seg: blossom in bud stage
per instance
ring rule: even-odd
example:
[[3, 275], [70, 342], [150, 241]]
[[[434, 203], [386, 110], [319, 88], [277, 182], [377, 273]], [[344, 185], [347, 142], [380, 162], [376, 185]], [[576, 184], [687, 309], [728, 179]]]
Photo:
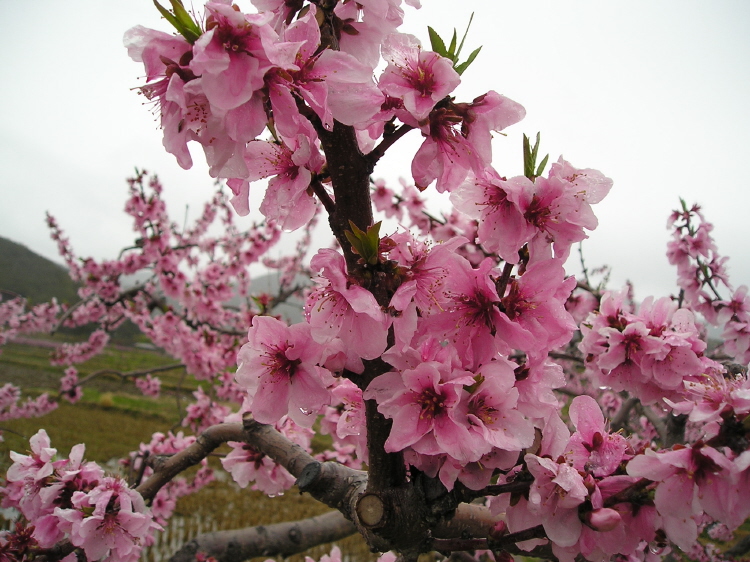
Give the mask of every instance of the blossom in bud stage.
[[598, 508], [586, 514], [586, 523], [593, 529], [597, 531], [610, 531], [616, 528], [622, 521], [622, 517], [616, 510], [609, 508]]

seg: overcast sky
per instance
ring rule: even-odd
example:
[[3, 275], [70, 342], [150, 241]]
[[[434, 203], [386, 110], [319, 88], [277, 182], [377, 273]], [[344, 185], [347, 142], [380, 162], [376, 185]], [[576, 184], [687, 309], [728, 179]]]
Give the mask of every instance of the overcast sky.
[[[730, 257], [729, 270], [734, 285], [750, 283], [750, 247], [747, 224], [750, 207], [750, 189], [745, 178], [750, 152], [750, 3], [737, 0], [524, 1], [478, 0], [424, 0], [422, 11], [407, 8], [407, 30], [427, 43], [426, 24], [445, 36], [456, 26], [462, 31], [472, 11], [476, 13], [466, 49], [484, 46], [455, 95], [466, 102], [492, 88], [526, 106], [527, 118], [496, 139], [495, 167], [505, 176], [521, 174], [520, 135], [542, 133], [542, 150], [554, 160], [561, 154], [575, 166], [597, 168], [615, 181], [609, 197], [595, 209], [601, 225], [583, 245], [588, 267], [607, 264], [613, 268], [612, 287], [618, 287], [627, 279], [634, 281], [638, 297], [669, 294], [676, 275], [665, 259], [666, 219], [681, 197], [701, 204], [713, 224], [721, 253]], [[16, 2], [0, 0], [0, 20], [5, 23], [0, 39], [0, 234], [52, 259], [58, 258], [43, 221], [47, 209], [56, 216], [80, 255], [111, 259], [132, 240], [129, 221], [122, 211], [126, 192], [124, 179], [137, 167], [160, 173], [171, 209], [181, 218], [187, 203], [196, 213], [212, 189], [199, 149], [194, 151], [195, 168], [184, 172], [163, 149], [157, 121], [131, 88], [142, 83], [143, 67], [130, 61], [122, 44], [122, 34], [135, 24], [170, 31], [149, 0], [118, 2], [87, 0]], [[408, 148], [416, 149], [420, 140], [414, 132], [375, 172], [393, 183], [409, 172]]]

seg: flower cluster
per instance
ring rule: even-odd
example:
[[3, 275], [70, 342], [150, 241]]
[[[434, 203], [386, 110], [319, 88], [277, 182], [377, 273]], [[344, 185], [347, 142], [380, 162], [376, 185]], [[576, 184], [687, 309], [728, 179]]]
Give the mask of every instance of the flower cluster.
[[13, 463], [7, 473], [7, 485], [1, 489], [2, 507], [18, 509], [28, 521], [34, 521], [35, 526], [32, 535], [40, 548], [48, 548], [65, 538], [82, 549], [90, 560], [135, 561], [139, 559], [141, 550], [152, 531], [162, 529], [154, 522], [150, 511], [140, 495], [119, 478], [106, 476], [100, 467], [94, 463], [83, 461], [84, 445], [76, 445], [71, 451], [70, 457], [58, 460], [45, 431], [41, 430], [30, 439], [31, 450], [29, 456], [11, 452]]
[[678, 308], [677, 303], [666, 297], [654, 301], [651, 296], [642, 302], [637, 314], [627, 311], [623, 304], [623, 293], [605, 293], [600, 309], [588, 317], [581, 325], [583, 340], [580, 345], [581, 351], [587, 359], [587, 371], [602, 384], [617, 390], [626, 390], [647, 403], [653, 403], [665, 397], [674, 400], [684, 396], [686, 382], [700, 382], [704, 374], [711, 370], [724, 371], [719, 364], [705, 355], [706, 343], [702, 340], [694, 319], [694, 314], [688, 308]]

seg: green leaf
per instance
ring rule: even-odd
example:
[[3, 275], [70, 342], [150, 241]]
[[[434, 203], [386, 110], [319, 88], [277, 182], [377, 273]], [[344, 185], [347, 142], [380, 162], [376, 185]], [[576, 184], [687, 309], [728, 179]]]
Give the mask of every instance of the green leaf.
[[379, 232], [381, 221], [368, 228], [366, 232], [362, 231], [359, 227], [350, 220], [349, 222], [351, 230], [345, 231], [345, 235], [352, 246], [353, 251], [359, 255], [366, 264], [374, 265], [378, 264], [380, 243]]
[[455, 63], [457, 59], [458, 53], [455, 51], [456, 47], [456, 42], [457, 38], [456, 29], [454, 29], [450, 45], [448, 49], [449, 56], [453, 61]]
[[[162, 15], [189, 43], [193, 44], [201, 35], [201, 31], [197, 24], [191, 19], [189, 15], [184, 9], [179, 0], [170, 0], [174, 10], [177, 4], [183, 10], [175, 9], [180, 14], [184, 13], [186, 16], [178, 16], [169, 11], [158, 3], [157, 0], [153, 0], [154, 4]], [[189, 20], [190, 24], [184, 23], [181, 18], [185, 17]]]
[[534, 168], [538, 154], [538, 150], [540, 142], [540, 133], [538, 132], [536, 137], [536, 141], [533, 147], [531, 155], [532, 165], [532, 169]]
[[433, 28], [428, 26], [428, 33], [430, 38], [431, 46], [432, 50], [440, 55], [445, 57], [450, 58], [447, 51], [444, 43], [442, 39]]
[[549, 158], [549, 154], [547, 154], [542, 161], [536, 171], [535, 175], [538, 177], [542, 175], [543, 173]]
[[200, 28], [184, 7], [181, 0], [170, 0], [175, 16], [181, 23], [187, 31], [189, 31], [197, 39], [202, 33]]
[[369, 244], [375, 248], [375, 252], [377, 253], [379, 249], [380, 238], [379, 235], [379, 231], [382, 221], [379, 221], [367, 230], [366, 236]]
[[454, 67], [456, 71], [460, 76], [475, 59], [481, 50], [482, 48], [481, 46], [476, 49], [471, 53], [466, 61]]
[[[458, 57], [463, 47], [464, 43], [469, 31], [474, 16], [474, 12], [471, 13], [470, 19], [465, 32], [463, 36], [457, 52], [455, 54], [457, 60]], [[455, 35], [455, 30], [454, 32], [454, 37]]]
[[523, 147], [524, 169], [524, 175], [532, 181], [541, 175], [549, 159], [549, 154], [545, 156], [541, 163], [537, 166], [536, 161], [537, 161], [540, 144], [540, 133], [537, 133], [534, 146], [531, 146], [529, 138], [525, 135], [523, 135]]

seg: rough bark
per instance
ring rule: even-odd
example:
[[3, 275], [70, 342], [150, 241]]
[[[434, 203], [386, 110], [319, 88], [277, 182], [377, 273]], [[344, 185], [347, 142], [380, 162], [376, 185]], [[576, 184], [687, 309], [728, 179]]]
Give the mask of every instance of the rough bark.
[[277, 556], [287, 557], [304, 551], [311, 547], [345, 538], [357, 532], [357, 528], [338, 511], [334, 511], [304, 520], [234, 530], [209, 533], [200, 535], [186, 544], [170, 558], [170, 562], [194, 562], [197, 552], [216, 558], [220, 562], [240, 562], [255, 557], [264, 556], [268, 557]]

